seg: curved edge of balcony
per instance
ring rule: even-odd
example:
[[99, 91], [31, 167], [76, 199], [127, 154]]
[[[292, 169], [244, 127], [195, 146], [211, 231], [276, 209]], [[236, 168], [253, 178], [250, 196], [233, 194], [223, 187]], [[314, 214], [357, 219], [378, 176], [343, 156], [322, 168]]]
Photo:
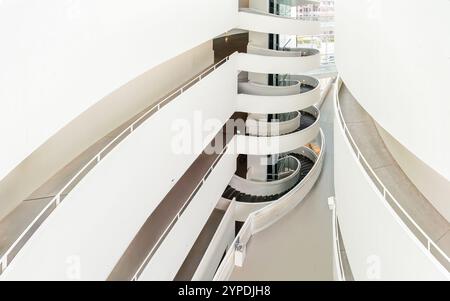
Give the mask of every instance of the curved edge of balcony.
[[298, 19], [296, 18], [267, 13], [259, 10], [248, 8], [241, 8], [238, 14], [239, 25], [238, 26], [240, 29], [259, 32], [268, 33], [294, 35], [302, 36], [317, 35], [321, 34], [321, 23], [317, 20], [310, 20], [303, 18]]
[[241, 112], [250, 113], [267, 114], [286, 113], [305, 109], [314, 105], [320, 101], [321, 93], [321, 87], [319, 81], [315, 79], [318, 83], [313, 89], [305, 92], [302, 92], [291, 95], [282, 95], [278, 96], [266, 95], [256, 95], [240, 93], [237, 98], [237, 111]]
[[285, 153], [296, 150], [312, 141], [320, 133], [320, 110], [313, 106], [304, 111], [306, 111], [315, 117], [315, 121], [310, 125], [305, 128], [300, 128], [298, 130], [288, 134], [277, 136], [248, 136], [240, 134], [236, 136], [236, 149], [239, 154], [256, 155], [267, 155], [281, 153]]
[[284, 74], [301, 75], [312, 70], [318, 69], [320, 66], [321, 57], [319, 52], [313, 55], [307, 56], [275, 56], [277, 53], [276, 51], [274, 56], [246, 53], [239, 53], [237, 58], [238, 70], [250, 72], [270, 74]]

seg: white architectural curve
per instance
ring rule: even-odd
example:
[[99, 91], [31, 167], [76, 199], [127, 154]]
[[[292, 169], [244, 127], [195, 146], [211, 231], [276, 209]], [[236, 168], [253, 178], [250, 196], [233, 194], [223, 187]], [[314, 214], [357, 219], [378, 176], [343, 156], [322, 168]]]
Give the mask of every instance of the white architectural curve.
[[301, 82], [298, 80], [294, 80], [292, 81], [283, 81], [283, 85], [276, 86], [272, 86], [255, 82], [250, 81], [240, 82], [238, 84], [238, 94], [245, 94], [263, 96], [285, 96], [299, 94], [301, 91]]
[[246, 122], [246, 133], [251, 136], [276, 136], [285, 135], [291, 133], [295, 131], [300, 127], [301, 123], [301, 117], [300, 112], [296, 111], [288, 115], [292, 115], [289, 120], [281, 121], [272, 121], [270, 122], [265, 119], [260, 119], [254, 114], [250, 114]]
[[[314, 87], [312, 90], [302, 92], [296, 87], [276, 87], [266, 86], [256, 87], [258, 86], [250, 87], [240, 92], [237, 97], [237, 111], [242, 112], [266, 114], [286, 113], [307, 108], [319, 102], [321, 94], [320, 84], [317, 79], [310, 77], [302, 76], [302, 80], [304, 77], [304, 83]], [[251, 91], [250, 88], [254, 88]]]
[[236, 190], [250, 195], [259, 196], [268, 196], [278, 194], [289, 190], [293, 188], [298, 181], [300, 177], [300, 172], [301, 164], [298, 159], [292, 156], [288, 156], [283, 158], [283, 160], [292, 160], [296, 164], [295, 168], [290, 175], [282, 179], [268, 182], [256, 181], [244, 178], [234, 175], [229, 185]]
[[316, 117], [315, 123], [303, 129], [284, 135], [266, 137], [268, 136], [256, 136], [236, 135], [236, 149], [239, 154], [258, 155], [268, 155], [289, 152], [299, 148], [310, 142], [319, 134], [320, 128], [320, 112], [316, 107], [311, 107], [304, 111], [307, 111]]
[[267, 33], [281, 34], [302, 36], [317, 35], [321, 34], [321, 25], [319, 21], [291, 18], [268, 13], [259, 10], [248, 8], [241, 8], [238, 15], [239, 28], [241, 29], [258, 32]]
[[[263, 48], [257, 48], [252, 46], [255, 51], [259, 53], [239, 53], [238, 58], [238, 69], [242, 71], [270, 74], [285, 74], [300, 75], [320, 67], [320, 52], [315, 52], [308, 56], [281, 56], [283, 51], [273, 51], [273, 52]], [[268, 54], [266, 56], [262, 53]]]

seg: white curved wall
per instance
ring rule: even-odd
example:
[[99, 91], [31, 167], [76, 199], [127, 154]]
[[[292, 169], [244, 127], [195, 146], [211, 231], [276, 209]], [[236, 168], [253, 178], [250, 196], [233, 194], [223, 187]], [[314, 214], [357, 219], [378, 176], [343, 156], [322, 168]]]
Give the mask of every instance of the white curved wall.
[[237, 99], [237, 111], [241, 112], [265, 114], [278, 113], [286, 113], [304, 109], [313, 105], [320, 101], [320, 94], [321, 96], [320, 85], [314, 89], [308, 92], [285, 96], [262, 96], [246, 94], [238, 94]]
[[318, 121], [309, 127], [303, 130], [280, 136], [264, 137], [236, 135], [236, 149], [239, 154], [258, 155], [267, 155], [292, 151], [301, 147], [312, 141], [319, 133], [320, 129], [320, 124]]
[[[321, 173], [325, 152], [322, 151], [315, 161], [315, 165], [307, 176], [292, 190], [288, 194], [273, 202], [260, 204], [241, 204], [237, 203], [236, 212], [236, 220], [245, 221], [238, 235], [232, 244], [241, 243], [245, 249], [247, 244], [253, 235], [271, 226], [288, 213], [299, 204], [310, 191], [316, 182]], [[238, 260], [242, 264], [245, 259], [245, 253], [239, 255], [243, 256], [237, 260], [236, 255], [239, 253], [235, 249], [229, 248], [214, 277], [214, 281], [228, 281]], [[301, 153], [310, 157], [315, 157], [311, 150], [303, 149]], [[323, 134], [321, 131], [321, 149], [326, 150]]]
[[[233, 56], [229, 61], [168, 104], [152, 116], [109, 153], [96, 167], [89, 172], [60, 205], [49, 216], [20, 251], [0, 279], [7, 280], [105, 280], [147, 218], [198, 156], [199, 154], [215, 135], [235, 111], [234, 101], [237, 89], [235, 60]], [[203, 136], [197, 142], [195, 149], [188, 149], [186, 154], [176, 154], [179, 139], [185, 136], [190, 143], [192, 137], [187, 136], [192, 132], [179, 131], [174, 125], [195, 125], [212, 119], [217, 120], [220, 124], [203, 129]], [[70, 279], [74, 259], [81, 264], [80, 278]], [[201, 108], [201, 116], [197, 114]]]
[[287, 191], [293, 187], [300, 178], [300, 162], [297, 168], [292, 174], [285, 178], [280, 180], [268, 182], [266, 181], [256, 181], [247, 179], [234, 175], [229, 184], [233, 188], [236, 190], [246, 194], [258, 196], [269, 196], [278, 194]]
[[[2, 40], [0, 51], [0, 97], [1, 101], [0, 120], [0, 136], [5, 147], [0, 148], [0, 180], [31, 153], [65, 125], [105, 96], [153, 67], [237, 26], [238, 1], [220, 0], [173, 0], [169, 5], [164, 1], [126, 1], [114, 0], [42, 1], [19, 0], [15, 1], [2, 1], [0, 13], [0, 33]], [[220, 12], [221, 18], [210, 21], [212, 11]]]
[[363, 168], [359, 163], [336, 117], [334, 128], [335, 178], [335, 190], [338, 218], [347, 255], [355, 280], [450, 280], [448, 272], [429, 254], [421, 243], [400, 219], [395, 212], [385, 200]]
[[249, 9], [245, 11], [240, 11], [238, 15], [239, 21], [239, 28], [241, 29], [265, 33], [281, 34], [302, 36], [313, 35], [319, 35], [321, 32], [320, 22], [299, 20], [292, 18], [287, 18], [269, 14], [265, 14], [258, 10]]
[[338, 70], [347, 87], [364, 108], [380, 125], [412, 153], [450, 181], [450, 157], [447, 152], [450, 147], [449, 131], [450, 127], [450, 105], [448, 94], [448, 82], [450, 78], [450, 19], [448, 15], [450, 11], [450, 2], [446, 0], [434, 0], [431, 12], [424, 10], [423, 1], [415, 0], [374, 0], [370, 1], [352, 0], [336, 0], [336, 57]]
[[309, 71], [314, 70], [320, 67], [320, 54], [303, 57], [284, 57], [268, 56], [245, 53], [239, 53], [238, 60], [238, 70], [257, 73], [272, 74], [289, 74], [298, 75], [303, 74]]
[[286, 121], [278, 122], [268, 122], [267, 119], [260, 120], [251, 118], [255, 115], [250, 114], [246, 122], [246, 132], [251, 136], [275, 136], [288, 134], [293, 132], [299, 128], [301, 124], [301, 117], [299, 112], [297, 112], [297, 116], [294, 118]]
[[289, 82], [289, 85], [283, 86], [270, 86], [266, 84], [261, 84], [254, 82], [248, 81], [250, 82], [240, 82], [238, 88], [239, 86], [239, 93], [246, 94], [264, 96], [283, 96], [299, 94], [301, 90], [301, 85], [300, 81], [293, 81]]

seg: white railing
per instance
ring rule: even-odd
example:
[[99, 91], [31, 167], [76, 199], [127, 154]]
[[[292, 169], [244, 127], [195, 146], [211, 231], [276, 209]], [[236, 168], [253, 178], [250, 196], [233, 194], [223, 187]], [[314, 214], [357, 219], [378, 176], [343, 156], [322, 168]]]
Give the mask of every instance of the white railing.
[[214, 277], [214, 281], [223, 281], [228, 280], [231, 275], [235, 265], [242, 266], [245, 256], [245, 249], [252, 236], [261, 231], [269, 227], [297, 206], [301, 199], [293, 198], [294, 194], [305, 188], [305, 195], [309, 190], [304, 187], [308, 185], [310, 190], [320, 174], [322, 167], [325, 154], [325, 140], [322, 129], [320, 132], [321, 146], [321, 152], [317, 157], [311, 149], [311, 154], [316, 157], [314, 165], [306, 177], [295, 187], [284, 196], [271, 204], [261, 209], [250, 214], [240, 231], [233, 242], [232, 246], [227, 252]]
[[336, 280], [340, 281], [344, 281], [346, 280], [343, 266], [341, 250], [340, 244], [340, 240], [338, 220], [336, 212], [336, 202], [334, 197], [330, 197], [328, 201], [329, 206], [332, 213], [332, 219], [333, 241], [333, 262]]
[[32, 235], [57, 206], [58, 207], [67, 195], [85, 175], [105, 157], [116, 145], [133, 132], [151, 116], [202, 79], [215, 70], [230, 59], [230, 55], [219, 62], [210, 67], [175, 91], [148, 109], [130, 125], [118, 135], [101, 150], [87, 163], [79, 170], [55, 196], [40, 212], [7, 250], [0, 259], [0, 275], [3, 273], [15, 256]]
[[[399, 214], [398, 215], [403, 222], [407, 221], [415, 230], [423, 236], [424, 241], [415, 235], [415, 236], [425, 247], [428, 253], [433, 256], [436, 260], [442, 264], [447, 271], [449, 270], [450, 260], [448, 256], [426, 233], [414, 220], [400, 204], [392, 194], [386, 187], [370, 166], [358, 147], [347, 126], [340, 105], [339, 96], [339, 92], [342, 82], [339, 77], [335, 85], [338, 85], [335, 90], [335, 96], [334, 94], [336, 112], [338, 120], [345, 137], [347, 138], [355, 153], [358, 161], [371, 179], [375, 180], [375, 185], [382, 195], [387, 204], [391, 206], [396, 211], [393, 205], [403, 214], [404, 218]], [[409, 229], [410, 227], [405, 224]]]
[[220, 154], [214, 161], [211, 165], [209, 169], [205, 172], [203, 177], [189, 196], [186, 201], [176, 215], [169, 224], [164, 231], [143, 261], [132, 278], [132, 281], [137, 281], [151, 259], [163, 240], [166, 238], [170, 231], [180, 218], [185, 210], [189, 205], [200, 189], [205, 183], [209, 176], [222, 158], [228, 150], [228, 146], [225, 147]]

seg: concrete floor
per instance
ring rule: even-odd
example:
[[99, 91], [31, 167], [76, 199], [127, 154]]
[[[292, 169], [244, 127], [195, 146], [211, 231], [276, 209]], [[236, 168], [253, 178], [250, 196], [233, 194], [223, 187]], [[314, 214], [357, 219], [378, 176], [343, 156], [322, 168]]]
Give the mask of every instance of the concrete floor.
[[[359, 104], [351, 94], [347, 88], [343, 85], [340, 92], [340, 103], [343, 115], [350, 132], [364, 157], [385, 186], [414, 220], [449, 257], [450, 253], [450, 224], [432, 205], [420, 192], [409, 179], [389, 152], [379, 134], [374, 121], [370, 116]], [[415, 234], [421, 239], [421, 235], [407, 223], [406, 223]], [[404, 217], [399, 213], [402, 218]]]
[[247, 247], [247, 255], [244, 267], [235, 269], [230, 280], [328, 280], [333, 280], [333, 271], [332, 260], [333, 256], [332, 243], [332, 227], [331, 214], [327, 202], [328, 197], [334, 195], [333, 166], [333, 94], [331, 89], [322, 106], [321, 124], [327, 143], [325, 160], [322, 173], [313, 189], [295, 209], [271, 227], [253, 236]]

